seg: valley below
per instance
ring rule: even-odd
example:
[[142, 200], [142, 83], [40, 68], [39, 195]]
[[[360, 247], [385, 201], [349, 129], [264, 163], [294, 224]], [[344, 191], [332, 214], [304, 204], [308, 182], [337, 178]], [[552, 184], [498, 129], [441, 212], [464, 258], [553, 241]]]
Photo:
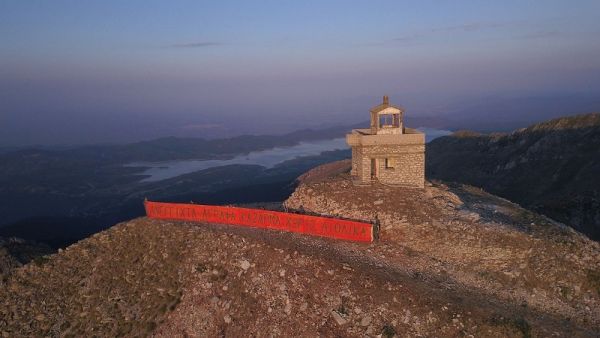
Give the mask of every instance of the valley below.
[[55, 248], [64, 247], [121, 221], [144, 215], [142, 202], [145, 198], [156, 200], [221, 204], [283, 201], [294, 189], [296, 177], [316, 165], [349, 157], [349, 150], [342, 148], [339, 136], [346, 129], [339, 128], [315, 132], [303, 131], [281, 136], [252, 136], [208, 141], [201, 139], [164, 139], [128, 145], [110, 146], [93, 146], [63, 150], [50, 150], [30, 149], [0, 154], [0, 236], [21, 238], [45, 243]]

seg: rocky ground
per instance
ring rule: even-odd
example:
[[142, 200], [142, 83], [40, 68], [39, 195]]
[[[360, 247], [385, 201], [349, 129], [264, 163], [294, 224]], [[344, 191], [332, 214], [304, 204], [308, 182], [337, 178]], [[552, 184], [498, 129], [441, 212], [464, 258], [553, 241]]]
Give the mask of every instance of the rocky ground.
[[371, 188], [353, 186], [343, 168], [344, 162], [314, 170], [302, 178], [303, 182], [286, 203], [286, 207], [367, 220], [379, 218], [382, 224], [381, 241], [370, 244], [359, 244], [278, 232], [218, 225], [171, 222], [141, 218], [117, 225], [54, 254], [16, 269], [0, 286], [0, 334], [5, 337], [34, 336], [149, 336], [165, 337], [248, 336], [424, 336], [507, 337], [596, 336], [599, 329], [600, 249], [597, 244], [566, 228], [506, 201], [469, 187], [432, 183], [424, 190], [406, 190], [377, 185]]
[[480, 189], [464, 185], [447, 185], [440, 182], [429, 182], [424, 190], [397, 188], [376, 184], [370, 187], [354, 186], [347, 173], [340, 173], [340, 166], [346, 165], [349, 171], [349, 162], [337, 162], [331, 176], [324, 175], [325, 167], [316, 168], [315, 174], [308, 173], [301, 178], [303, 182], [285, 204], [287, 208], [307, 210], [314, 213], [368, 220], [379, 218], [382, 228], [380, 245], [387, 263], [401, 266], [405, 271], [439, 280], [445, 285], [470, 289], [495, 298], [548, 314], [553, 314], [567, 320], [598, 329], [600, 322], [600, 247], [598, 243], [557, 222], [526, 210], [513, 203], [489, 194]]
[[7, 277], [16, 269], [33, 260], [40, 260], [45, 255], [52, 253], [53, 251], [49, 246], [35, 242], [13, 237], [7, 238], [0, 237], [0, 284], [9, 278]]

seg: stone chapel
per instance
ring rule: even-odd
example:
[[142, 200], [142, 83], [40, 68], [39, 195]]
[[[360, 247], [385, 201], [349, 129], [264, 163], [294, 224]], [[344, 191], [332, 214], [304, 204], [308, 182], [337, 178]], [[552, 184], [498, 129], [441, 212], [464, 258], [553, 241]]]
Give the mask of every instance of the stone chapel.
[[404, 109], [390, 104], [388, 96], [384, 96], [382, 103], [370, 109], [370, 128], [360, 129], [354, 129], [351, 133], [346, 135], [346, 140], [352, 151], [352, 165], [351, 174], [354, 179], [354, 183], [360, 185], [368, 185], [375, 181], [388, 185], [417, 188], [424, 188], [425, 174], [425, 134], [415, 129], [404, 127]]

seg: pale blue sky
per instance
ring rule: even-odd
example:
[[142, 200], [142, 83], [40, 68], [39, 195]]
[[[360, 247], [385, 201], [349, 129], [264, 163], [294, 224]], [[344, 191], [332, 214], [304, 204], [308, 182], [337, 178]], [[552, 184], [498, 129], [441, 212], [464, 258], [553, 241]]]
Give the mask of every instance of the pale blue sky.
[[596, 1], [166, 1], [41, 1], [5, 0], [0, 2], [0, 145], [40, 143], [82, 143], [132, 140], [174, 134], [209, 136], [217, 129], [223, 133], [260, 132], [363, 120], [362, 114], [385, 93], [416, 115], [448, 114], [453, 104], [494, 96], [535, 95], [539, 96], [578, 95], [596, 98], [600, 90], [600, 2]]

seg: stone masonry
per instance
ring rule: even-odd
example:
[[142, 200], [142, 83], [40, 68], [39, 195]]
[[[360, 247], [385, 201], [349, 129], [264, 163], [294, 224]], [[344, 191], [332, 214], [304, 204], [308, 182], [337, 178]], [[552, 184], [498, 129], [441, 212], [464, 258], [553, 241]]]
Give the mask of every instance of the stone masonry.
[[423, 188], [425, 179], [425, 135], [417, 130], [404, 127], [403, 118], [404, 110], [399, 107], [390, 105], [388, 97], [384, 96], [382, 104], [371, 108], [371, 126], [367, 129], [354, 129], [351, 133], [346, 135], [346, 141], [352, 149], [352, 167], [351, 174], [354, 178], [354, 183], [360, 185], [367, 185], [376, 180], [384, 184], [417, 188]]

